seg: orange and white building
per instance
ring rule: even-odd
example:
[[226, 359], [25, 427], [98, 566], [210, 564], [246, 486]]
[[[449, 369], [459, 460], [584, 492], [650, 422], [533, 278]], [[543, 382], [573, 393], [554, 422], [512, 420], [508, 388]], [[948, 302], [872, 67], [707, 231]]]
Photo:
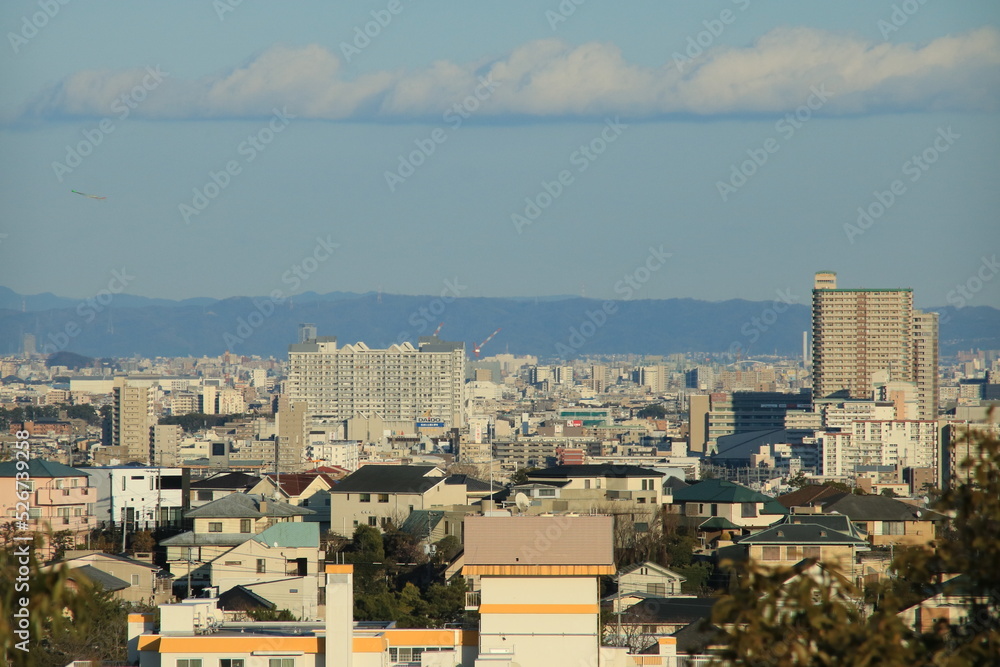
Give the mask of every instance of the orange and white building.
[[353, 622], [353, 564], [329, 564], [325, 566], [326, 620], [316, 623], [226, 623], [214, 599], [191, 599], [177, 604], [161, 605], [158, 628], [152, 614], [134, 614], [129, 617], [129, 662], [144, 667], [511, 667], [547, 667], [554, 664], [588, 667], [678, 666], [674, 637], [659, 637], [656, 654], [631, 655], [626, 648], [602, 646], [599, 607], [599, 576], [614, 573], [611, 516], [479, 516], [466, 519], [466, 574], [476, 582], [476, 590], [468, 596], [467, 608], [480, 611], [478, 628], [402, 629], [391, 623]]

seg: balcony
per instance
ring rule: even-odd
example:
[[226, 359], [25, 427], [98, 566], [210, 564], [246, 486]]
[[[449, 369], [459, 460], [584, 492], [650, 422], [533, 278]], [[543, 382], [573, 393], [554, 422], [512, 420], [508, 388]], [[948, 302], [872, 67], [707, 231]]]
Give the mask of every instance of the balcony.
[[472, 591], [470, 592], [466, 592], [465, 611], [475, 611], [479, 609], [481, 602], [481, 591]]

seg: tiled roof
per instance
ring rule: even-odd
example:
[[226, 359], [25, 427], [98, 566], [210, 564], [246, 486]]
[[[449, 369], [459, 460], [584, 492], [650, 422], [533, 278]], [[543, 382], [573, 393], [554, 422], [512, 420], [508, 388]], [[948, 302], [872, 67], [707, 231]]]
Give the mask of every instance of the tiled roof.
[[233, 493], [185, 513], [185, 518], [249, 518], [302, 516], [314, 514], [313, 510], [292, 505], [284, 502], [266, 499], [262, 496], [242, 493]]
[[71, 579], [78, 575], [82, 575], [96, 585], [109, 592], [121, 590], [131, 587], [131, 584], [121, 579], [96, 568], [91, 565], [86, 565], [71, 569], [69, 576]]
[[230, 472], [228, 473], [221, 473], [205, 479], [191, 482], [191, 488], [205, 490], [210, 489], [231, 490], [235, 490], [239, 491], [244, 490], [256, 484], [260, 481], [260, 477], [241, 472]]
[[[87, 477], [86, 472], [59, 463], [42, 459], [29, 459], [27, 470], [30, 478], [40, 478]], [[0, 477], [15, 477], [17, 473], [22, 471], [18, 466], [19, 460], [10, 460], [0, 463]]]
[[333, 481], [325, 475], [321, 475], [306, 473], [284, 473], [277, 475], [274, 473], [266, 473], [265, 477], [277, 486], [280, 485], [280, 490], [289, 497], [295, 497], [300, 495], [319, 477], [328, 487], [333, 486]]
[[646, 478], [651, 477], [664, 477], [665, 473], [651, 469], [630, 465], [620, 465], [609, 463], [604, 463], [593, 465], [567, 465], [555, 466], [527, 473], [528, 478], [555, 478], [592, 477], [615, 478], [640, 477]]
[[868, 541], [841, 532], [829, 529], [824, 526], [816, 524], [781, 524], [737, 540], [739, 544], [815, 544], [819, 545], [832, 544], [848, 544], [860, 546], [866, 546]]
[[443, 520], [444, 512], [440, 510], [413, 510], [400, 527], [401, 531], [408, 533], [419, 539], [426, 539], [438, 524]]
[[319, 534], [319, 524], [311, 522], [279, 522], [251, 538], [258, 542], [269, 546], [290, 547], [320, 548]]
[[393, 493], [422, 494], [445, 480], [444, 476], [427, 476], [438, 468], [434, 466], [404, 466], [382, 465], [365, 465], [341, 481], [330, 491], [337, 493]]
[[920, 508], [889, 497], [878, 495], [859, 495], [851, 493], [842, 493], [838, 495], [825, 498], [822, 503], [825, 512], [837, 512], [846, 515], [855, 521], [870, 521], [874, 520], [889, 521], [914, 521], [938, 516]]
[[254, 534], [248, 533], [196, 533], [189, 531], [162, 540], [158, 543], [163, 546], [237, 546], [253, 538]]
[[665, 597], [667, 598], [651, 598], [643, 600], [632, 606], [622, 614], [622, 622], [632, 624], [681, 623], [689, 623], [709, 617], [717, 598]]
[[766, 502], [774, 499], [770, 497], [738, 484], [724, 480], [716, 479], [708, 479], [696, 483], [686, 488], [675, 490], [673, 494], [674, 502], [734, 503], [753, 502]]
[[777, 497], [778, 502], [787, 508], [796, 507], [804, 507], [822, 499], [842, 493], [841, 491], [825, 485], [808, 485], [794, 491]]

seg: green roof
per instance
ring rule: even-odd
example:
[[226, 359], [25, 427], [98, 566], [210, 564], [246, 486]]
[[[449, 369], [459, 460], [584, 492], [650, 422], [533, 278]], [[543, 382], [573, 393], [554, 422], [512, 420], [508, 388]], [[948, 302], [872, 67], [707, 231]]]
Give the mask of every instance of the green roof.
[[309, 523], [295, 522], [280, 522], [268, 528], [252, 538], [256, 541], [269, 546], [287, 547], [291, 548], [302, 547], [319, 548], [320, 544], [319, 535], [319, 525], [314, 522]]
[[761, 514], [778, 515], [789, 515], [789, 509], [785, 507], [775, 499], [771, 499], [766, 501], [765, 501], [762, 509]]
[[[88, 477], [86, 472], [55, 462], [42, 459], [29, 459], [27, 471], [30, 478], [80, 477]], [[17, 466], [20, 461], [12, 460], [0, 463], [0, 477], [15, 477], [16, 473], [20, 471]]]
[[734, 503], [755, 503], [760, 502], [765, 503], [774, 499], [770, 497], [738, 484], [724, 480], [716, 479], [704, 480], [682, 489], [675, 490], [673, 494], [674, 502]]
[[712, 517], [698, 526], [699, 530], [738, 530], [743, 528], [723, 517]]

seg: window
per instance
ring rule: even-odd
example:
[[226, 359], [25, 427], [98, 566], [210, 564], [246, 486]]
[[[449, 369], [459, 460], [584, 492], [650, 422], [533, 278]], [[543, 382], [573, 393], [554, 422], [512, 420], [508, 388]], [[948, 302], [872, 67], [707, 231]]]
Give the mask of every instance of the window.
[[257, 573], [266, 573], [266, 559], [257, 559], [257, 563], [256, 567]]
[[818, 546], [814, 547], [803, 547], [803, 558], [812, 558], [821, 559], [822, 548]]
[[186, 659], [177, 659], [176, 663], [176, 667], [202, 667], [202, 658], [188, 658]]
[[638, 504], [645, 504], [646, 502], [646, 498], [642, 497], [640, 497], [636, 499], [636, 500]]
[[757, 517], [757, 511], [755, 503], [741, 503], [741, 516], [744, 518], [753, 518]]
[[210, 491], [203, 491], [199, 490], [197, 493], [197, 501], [211, 501], [213, 498], [213, 492], [209, 490]]
[[138, 586], [140, 583], [140, 575], [138, 574], [132, 574], [130, 578], [131, 580], [130, 582], [132, 586]]
[[220, 667], [245, 667], [245, 661], [243, 658], [235, 659], [220, 659]]
[[883, 521], [883, 534], [888, 535], [904, 535], [904, 522], [900, 521]]
[[209, 522], [209, 532], [213, 532], [222, 533], [222, 522]]
[[798, 547], [791, 546], [786, 548], [787, 559], [790, 560], [796, 561], [799, 559], [798, 552]]
[[763, 560], [768, 561], [780, 560], [781, 556], [781, 548], [777, 546], [765, 546], [762, 550], [763, 553], [762, 558]]
[[591, 480], [587, 479], [585, 480], [584, 481], [584, 488], [586, 489], [590, 489], [591, 487]]
[[378, 525], [378, 521], [377, 517], [373, 516], [369, 516], [371, 517], [368, 517], [368, 525], [372, 527], [376, 527]]
[[270, 658], [268, 663], [269, 667], [295, 667], [295, 658]]
[[647, 593], [651, 595], [666, 596], [666, 585], [663, 583], [648, 583], [647, 586]]
[[246, 518], [240, 520], [240, 533], [248, 533], [252, 532], [252, 519]]
[[226, 566], [240, 566], [242, 565], [242, 561], [236, 560], [231, 560], [227, 561], [223, 561]]
[[556, 497], [556, 489], [549, 489], [541, 488], [537, 490], [537, 497]]
[[359, 502], [361, 502], [366, 503], [371, 502], [371, 494], [369, 493], [360, 493], [359, 496]]
[[389, 494], [378, 494], [378, 502], [381, 503], [388, 503], [389, 501]]
[[645, 491], [646, 489], [647, 491], [647, 480], [643, 479], [641, 481], [641, 490]]

